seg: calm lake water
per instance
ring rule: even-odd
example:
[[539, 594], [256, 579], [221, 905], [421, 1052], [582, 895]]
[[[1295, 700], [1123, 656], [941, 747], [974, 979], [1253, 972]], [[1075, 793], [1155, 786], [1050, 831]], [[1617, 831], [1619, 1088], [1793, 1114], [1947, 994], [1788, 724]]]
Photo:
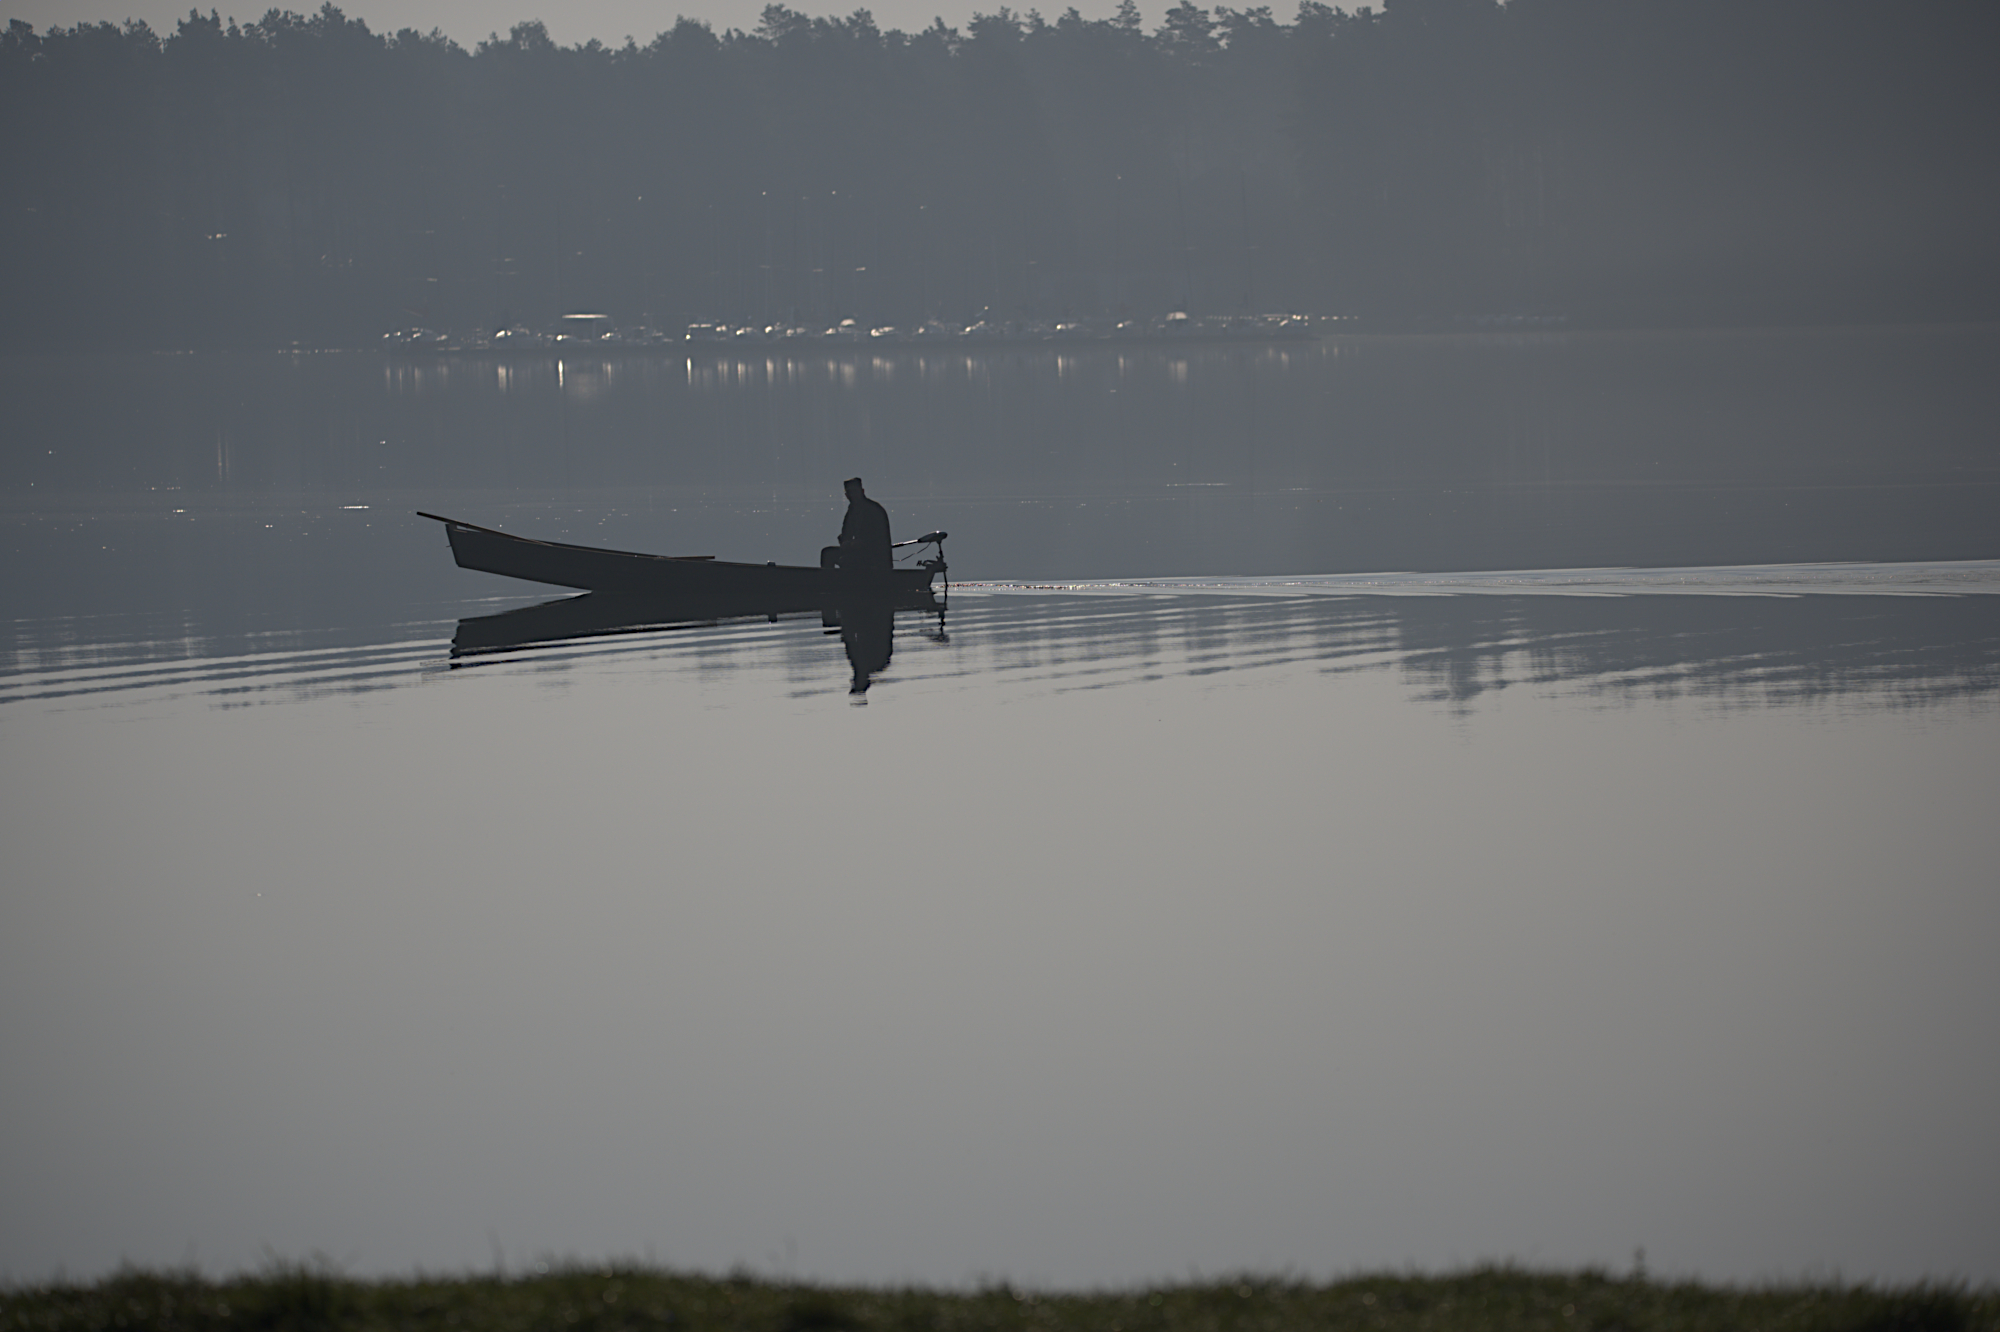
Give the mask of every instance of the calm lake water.
[[[848, 1280], [1098, 1285], [1233, 1270], [1592, 1263], [1738, 1280], [1802, 1274], [2000, 1279], [2000, 1063], [1991, 1058], [2000, 916], [2000, 441], [1994, 329], [1355, 340], [1303, 347], [680, 360], [390, 362], [364, 356], [0, 360], [8, 408], [0, 473], [0, 1277], [321, 1253], [362, 1273], [621, 1256]], [[456, 569], [426, 509], [527, 533], [636, 549], [806, 562], [839, 524], [838, 480], [859, 471], [906, 534], [946, 526], [956, 578], [945, 616], [899, 616], [889, 666], [858, 696], [842, 640], [811, 616], [685, 624], [536, 606], [552, 596]]]

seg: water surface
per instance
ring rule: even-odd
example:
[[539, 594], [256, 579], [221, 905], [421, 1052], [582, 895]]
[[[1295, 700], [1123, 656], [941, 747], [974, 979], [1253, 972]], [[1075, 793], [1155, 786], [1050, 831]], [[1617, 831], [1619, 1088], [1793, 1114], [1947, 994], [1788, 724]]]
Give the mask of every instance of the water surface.
[[[1214, 1271], [1592, 1262], [1740, 1280], [1803, 1272], [2000, 1279], [2000, 1078], [1991, 1059], [2000, 664], [1988, 332], [1405, 341], [1130, 361], [400, 365], [331, 358], [0, 364], [10, 390], [0, 637], [0, 1274], [195, 1260], [223, 1270], [317, 1251], [365, 1273], [619, 1255], [846, 1280], [1096, 1285]], [[739, 558], [808, 558], [838, 522], [837, 480], [860, 470], [901, 523], [947, 525], [959, 578], [946, 617], [900, 616], [889, 666], [857, 697], [843, 641], [811, 616], [513, 634], [544, 595], [453, 567], [425, 508], [561, 539]]]

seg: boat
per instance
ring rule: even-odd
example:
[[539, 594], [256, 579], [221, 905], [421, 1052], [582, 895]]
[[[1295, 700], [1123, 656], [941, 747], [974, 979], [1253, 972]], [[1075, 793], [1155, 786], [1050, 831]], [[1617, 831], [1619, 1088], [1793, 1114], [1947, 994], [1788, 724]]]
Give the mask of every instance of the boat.
[[907, 566], [876, 572], [849, 571], [832, 566], [824, 553], [819, 567], [727, 562], [708, 556], [662, 556], [533, 539], [422, 511], [417, 516], [443, 523], [455, 561], [462, 568], [563, 587], [628, 596], [752, 605], [758, 612], [823, 609], [861, 596], [900, 599], [915, 596], [930, 597], [934, 583], [947, 575], [942, 546], [947, 534], [939, 530], [896, 544], [896, 548], [935, 546], [935, 554]]

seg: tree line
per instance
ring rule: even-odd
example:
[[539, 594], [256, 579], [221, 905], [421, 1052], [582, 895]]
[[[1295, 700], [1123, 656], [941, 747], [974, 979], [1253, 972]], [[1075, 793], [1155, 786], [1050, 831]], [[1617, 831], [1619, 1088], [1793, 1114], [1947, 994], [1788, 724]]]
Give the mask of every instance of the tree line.
[[1000, 10], [914, 32], [880, 30], [867, 11], [819, 18], [773, 3], [750, 32], [681, 20], [646, 44], [559, 46], [533, 21], [465, 49], [437, 32], [376, 33], [331, 5], [242, 23], [193, 12], [164, 37], [140, 22], [36, 29], [16, 19], [0, 39], [0, 126], [5, 126], [0, 302], [8, 345], [366, 346], [390, 328], [540, 325], [585, 309], [666, 328], [697, 320], [796, 325], [1282, 311], [1354, 314], [1388, 327], [1535, 314], [1604, 324], [1965, 318], [1999, 313], [2000, 7], [1978, 0], [1397, 0], [1350, 12], [1305, 0], [1293, 16], [1182, 1], [1150, 27], [1133, 0], [1108, 19]]

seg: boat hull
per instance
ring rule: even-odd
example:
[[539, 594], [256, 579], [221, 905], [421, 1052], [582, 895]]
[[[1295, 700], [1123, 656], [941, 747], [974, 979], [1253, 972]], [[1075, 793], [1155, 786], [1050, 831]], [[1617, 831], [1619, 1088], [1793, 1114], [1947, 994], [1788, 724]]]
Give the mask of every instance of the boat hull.
[[816, 567], [726, 562], [704, 557], [661, 556], [534, 540], [427, 514], [444, 523], [454, 559], [461, 568], [561, 587], [629, 596], [690, 600], [737, 601], [809, 609], [835, 604], [856, 594], [927, 594], [938, 571], [930, 566], [863, 574]]

